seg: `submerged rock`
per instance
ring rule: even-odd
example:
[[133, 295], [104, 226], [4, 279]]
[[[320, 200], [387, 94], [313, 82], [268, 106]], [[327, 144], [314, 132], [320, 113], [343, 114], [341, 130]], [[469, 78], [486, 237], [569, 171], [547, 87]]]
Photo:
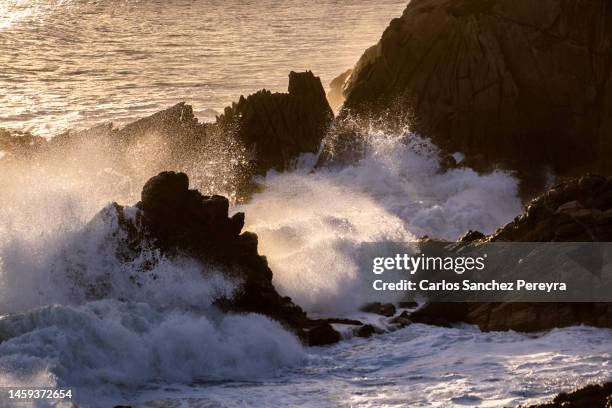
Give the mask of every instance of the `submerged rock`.
[[446, 152], [462, 151], [467, 154], [466, 164], [482, 171], [497, 163], [519, 170], [523, 178], [544, 181], [536, 174], [539, 169], [548, 168], [559, 174], [580, 174], [588, 170], [610, 174], [612, 167], [609, 157], [612, 150], [612, 12], [607, 0], [582, 1], [578, 0], [412, 0], [401, 17], [391, 21], [378, 44], [366, 51], [355, 67], [345, 89], [346, 99], [341, 116], [358, 115], [374, 117], [392, 110], [397, 119], [403, 115], [409, 115], [412, 130], [430, 138]]
[[140, 201], [136, 206], [139, 212], [133, 217], [125, 218], [123, 208], [116, 204], [110, 207], [110, 211], [115, 211], [125, 240], [124, 247], [131, 251], [131, 257], [137, 257], [140, 252], [150, 247], [157, 248], [165, 255], [171, 257], [183, 255], [199, 261], [204, 265], [214, 265], [241, 282], [240, 288], [232, 299], [221, 299], [216, 302], [219, 307], [229, 312], [258, 313], [275, 319], [297, 334], [306, 344], [315, 345], [330, 344], [340, 340], [340, 334], [335, 331], [328, 322], [309, 319], [305, 312], [289, 298], [281, 296], [272, 285], [272, 273], [265, 258], [258, 253], [257, 235], [249, 232], [241, 232], [244, 225], [244, 213], [238, 213], [228, 217], [229, 203], [226, 197], [218, 196], [206, 196], [195, 190], [189, 189], [189, 179], [185, 173], [163, 172], [149, 180], [143, 187]]
[[[612, 177], [604, 177], [596, 175], [587, 175], [556, 186], [530, 203], [523, 214], [485, 239], [491, 242], [583, 242], [612, 241]], [[414, 322], [445, 326], [460, 323], [476, 324], [484, 331], [513, 330], [527, 332], [539, 331], [560, 327], [584, 324], [592, 326], [612, 328], [612, 303], [466, 303], [436, 302], [428, 304], [410, 315], [410, 319]]]

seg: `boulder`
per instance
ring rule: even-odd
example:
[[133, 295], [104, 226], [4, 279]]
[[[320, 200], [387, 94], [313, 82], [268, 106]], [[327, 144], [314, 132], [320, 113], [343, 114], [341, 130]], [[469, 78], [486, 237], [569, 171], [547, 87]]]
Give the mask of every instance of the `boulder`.
[[361, 311], [381, 315], [386, 317], [390, 317], [394, 315], [396, 311], [396, 309], [394, 305], [390, 303], [385, 303], [385, 304], [378, 302], [374, 302], [365, 305], [360, 308]]
[[611, 173], [612, 117], [612, 11], [607, 0], [412, 0], [401, 17], [392, 20], [378, 44], [367, 50], [355, 67], [345, 87], [346, 99], [340, 117], [355, 116], [375, 117], [393, 111], [397, 121], [409, 117], [412, 130], [430, 138], [446, 152], [466, 152], [466, 164], [484, 171], [498, 164], [519, 170], [523, 180], [544, 183], [541, 171], [546, 168], [557, 174], [579, 175], [589, 171]]
[[290, 72], [289, 77], [288, 93], [275, 93], [265, 90], [260, 91], [245, 98], [241, 96], [238, 102], [226, 108], [223, 114], [218, 118], [217, 125], [222, 127], [227, 134], [233, 135], [245, 145], [251, 154], [250, 158], [253, 162], [255, 174], [264, 174], [271, 169], [282, 171], [290, 166], [301, 153], [316, 153], [333, 119], [333, 113], [327, 101], [320, 79], [309, 71], [300, 73]]
[[406, 327], [412, 323], [410, 319], [410, 316], [408, 312], [404, 311], [400, 314], [400, 315], [396, 316], [389, 320], [389, 324], [395, 325], [400, 328], [402, 328]]
[[376, 329], [373, 325], [369, 324], [365, 324], [357, 329], [355, 332], [355, 336], [365, 338], [371, 337], [372, 335], [377, 333]]
[[[589, 174], [579, 178], [573, 179], [555, 186], [546, 193], [531, 201], [523, 214], [510, 223], [484, 239], [491, 242], [581, 242], [612, 241], [612, 178]], [[513, 330], [527, 332], [546, 330], [553, 328], [583, 324], [598, 327], [612, 328], [612, 303], [468, 303], [432, 302], [411, 314], [410, 319], [414, 322], [445, 326], [449, 326], [458, 323], [466, 323], [478, 325], [483, 331], [494, 331]]]
[[337, 342], [341, 340], [341, 335], [328, 324], [319, 324], [307, 330], [307, 344], [311, 346], [319, 346], [332, 344]]
[[[152, 247], [160, 250], [162, 254], [171, 257], [179, 255], [187, 256], [206, 265], [214, 264], [229, 275], [238, 278], [242, 285], [233, 298], [217, 300], [217, 306], [229, 312], [250, 313], [259, 313], [275, 319], [294, 332], [307, 344], [315, 345], [328, 344], [339, 340], [340, 336], [327, 321], [311, 320], [302, 309], [288, 298], [280, 295], [272, 284], [272, 273], [265, 258], [258, 253], [257, 235], [249, 232], [241, 232], [244, 225], [244, 213], [237, 213], [229, 217], [229, 203], [227, 198], [217, 195], [207, 196], [189, 188], [189, 179], [185, 173], [163, 172], [147, 181], [143, 188], [140, 202], [136, 204], [137, 214], [129, 218], [125, 216], [123, 208], [116, 203], [105, 211], [115, 211], [121, 232], [114, 235], [125, 237], [121, 256], [126, 259], [138, 257], [141, 251]], [[132, 277], [135, 282], [138, 277]]]

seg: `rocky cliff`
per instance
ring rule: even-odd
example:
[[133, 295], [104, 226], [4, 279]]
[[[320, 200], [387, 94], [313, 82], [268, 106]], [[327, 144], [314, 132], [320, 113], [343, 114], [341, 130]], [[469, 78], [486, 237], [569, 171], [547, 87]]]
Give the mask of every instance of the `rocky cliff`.
[[[585, 242], [612, 241], [612, 177], [605, 177], [594, 175], [588, 175], [557, 185], [530, 203], [523, 214], [488, 237], [472, 233], [475, 239], [494, 242]], [[546, 330], [559, 327], [583, 324], [599, 327], [612, 327], [612, 304], [608, 303], [449, 303], [439, 302], [426, 305], [410, 316], [412, 321], [437, 325], [450, 325], [461, 322], [478, 325], [481, 329], [487, 331], [512, 330], [528, 332]]]
[[395, 110], [395, 116], [408, 115], [414, 131], [430, 137], [445, 150], [466, 152], [471, 165], [482, 171], [496, 163], [520, 170], [526, 179], [545, 166], [559, 174], [584, 174], [587, 170], [612, 173], [612, 165], [608, 158], [612, 150], [612, 7], [607, 0], [412, 0], [400, 18], [392, 20], [378, 44], [367, 51], [357, 64], [346, 86], [346, 100], [342, 114], [374, 117], [388, 110]]

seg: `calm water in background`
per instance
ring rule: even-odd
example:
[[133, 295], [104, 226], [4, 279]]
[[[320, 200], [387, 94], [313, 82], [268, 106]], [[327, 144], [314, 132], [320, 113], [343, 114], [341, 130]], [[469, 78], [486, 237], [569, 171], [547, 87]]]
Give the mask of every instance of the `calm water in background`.
[[210, 110], [221, 110], [239, 97], [262, 88], [286, 91], [288, 71], [310, 69], [326, 83], [354, 64], [364, 50], [377, 41], [392, 17], [400, 16], [408, 0], [370, 0], [348, 1], [322, 0], [260, 0], [256, 1], [226, 0], [193, 1], [183, 0], [0, 0], [0, 127], [29, 130], [42, 135], [52, 135], [67, 128], [81, 128], [107, 121], [123, 122], [153, 113], [183, 100], [192, 104], [202, 120], [215, 115]]

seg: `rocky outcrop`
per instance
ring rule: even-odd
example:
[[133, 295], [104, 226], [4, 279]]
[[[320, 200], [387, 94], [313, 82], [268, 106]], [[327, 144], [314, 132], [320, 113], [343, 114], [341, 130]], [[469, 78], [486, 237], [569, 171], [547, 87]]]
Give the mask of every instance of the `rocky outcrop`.
[[447, 152], [461, 151], [467, 154], [466, 163], [482, 171], [497, 163], [520, 170], [523, 178], [534, 177], [534, 173], [545, 167], [558, 174], [583, 174], [588, 170], [608, 174], [612, 172], [612, 162], [608, 159], [612, 150], [612, 5], [606, 0], [412, 0], [401, 17], [392, 20], [378, 44], [367, 51], [357, 64], [346, 86], [346, 100], [341, 116], [355, 115], [374, 116], [393, 109], [397, 116], [408, 115], [414, 132], [430, 137]]
[[265, 174], [269, 169], [284, 170], [302, 153], [316, 153], [325, 134], [333, 119], [333, 113], [327, 101], [320, 79], [309, 71], [301, 73], [290, 72], [288, 93], [272, 93], [266, 90], [260, 91], [245, 98], [241, 97], [239, 101], [226, 109], [217, 122], [228, 134], [232, 134], [245, 145], [250, 152], [256, 174]]
[[[468, 235], [468, 240], [479, 239], [494, 242], [579, 242], [612, 241], [612, 178], [595, 175], [587, 175], [555, 186], [546, 193], [535, 199], [527, 206], [525, 213], [490, 236], [484, 238], [473, 232]], [[598, 327], [612, 327], [612, 304], [608, 303], [452, 303], [439, 302], [427, 304], [409, 317], [414, 322], [445, 326], [461, 323], [475, 324], [485, 331], [513, 330], [527, 332], [545, 330], [560, 327], [583, 324]]]
[[532, 405], [526, 408], [607, 408], [612, 407], [612, 382], [608, 382], [600, 385], [596, 384], [592, 384], [574, 391], [561, 393], [551, 401], [543, 404]]
[[391, 303], [386, 303], [374, 302], [361, 306], [360, 310], [364, 312], [377, 314], [383, 316], [387, 317], [391, 317], [395, 315], [396, 311], [396, 307]]
[[336, 112], [338, 111], [344, 102], [345, 98], [344, 93], [344, 89], [345, 85], [353, 70], [349, 69], [344, 72], [332, 80], [329, 85], [329, 90], [327, 94], [327, 99], [331, 108]]
[[612, 241], [612, 178], [589, 174], [554, 186], [544, 194], [531, 201], [527, 206], [525, 212], [511, 223], [496, 231], [489, 239], [490, 241], [533, 242], [571, 242]]
[[141, 200], [136, 206], [139, 211], [135, 216], [129, 218], [124, 215], [123, 208], [116, 204], [110, 208], [116, 213], [122, 233], [116, 235], [125, 237], [122, 256], [128, 258], [138, 257], [140, 252], [149, 247], [157, 248], [166, 256], [184, 255], [199, 261], [204, 265], [214, 265], [241, 282], [240, 289], [232, 299], [222, 299], [216, 302], [220, 308], [232, 312], [263, 314], [277, 320], [296, 333], [306, 344], [313, 345], [329, 344], [340, 340], [340, 335], [327, 322], [309, 319], [305, 312], [289, 298], [280, 296], [272, 284], [272, 273], [265, 258], [258, 254], [258, 243], [256, 234], [241, 231], [244, 225], [244, 213], [238, 213], [228, 217], [229, 201], [223, 196], [206, 196], [195, 190], [190, 190], [188, 177], [185, 173], [163, 172], [149, 180], [143, 187]]
[[83, 150], [100, 151], [114, 161], [112, 167], [122, 173], [127, 174], [136, 169], [153, 174], [165, 169], [175, 169], [196, 175], [202, 186], [220, 184], [237, 200], [247, 198], [254, 189], [252, 175], [264, 175], [269, 169], [283, 170], [290, 166], [301, 153], [316, 153], [325, 134], [333, 119], [333, 114], [326, 99], [320, 79], [309, 71], [300, 73], [290, 72], [288, 93], [273, 93], [263, 90], [240, 100], [227, 108], [215, 123], [201, 123], [194, 115], [192, 107], [182, 102], [148, 117], [140, 119], [121, 128], [117, 128], [110, 124], [104, 124], [84, 131], [67, 131], [48, 140], [30, 135], [0, 130], [0, 151], [17, 159], [38, 155], [43, 155], [50, 160], [75, 156]]

